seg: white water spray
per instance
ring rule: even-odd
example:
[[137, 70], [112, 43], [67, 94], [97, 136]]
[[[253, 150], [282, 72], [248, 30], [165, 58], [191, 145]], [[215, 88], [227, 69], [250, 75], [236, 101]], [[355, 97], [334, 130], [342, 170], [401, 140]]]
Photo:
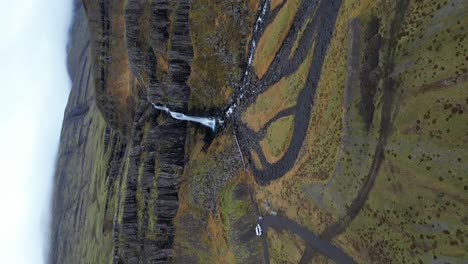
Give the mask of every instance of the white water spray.
[[[257, 46], [257, 44], [255, 38], [253, 38], [251, 42], [250, 47], [248, 59], [248, 64], [245, 71], [243, 84], [240, 89], [239, 99], [243, 99], [245, 94], [245, 87], [248, 82], [248, 77], [253, 61]], [[268, 10], [270, 6], [270, 0], [265, 0], [264, 5], [263, 3], [262, 9], [255, 24], [255, 28], [254, 31], [253, 36], [257, 35], [260, 29]], [[237, 103], [233, 103], [226, 112], [224, 116], [229, 117], [233, 114], [237, 107]]]
[[[164, 106], [160, 106], [152, 103], [153, 107], [159, 110], [164, 111], [171, 115], [171, 117], [178, 120], [182, 120], [186, 121], [199, 123], [209, 128], [213, 131], [215, 131], [217, 122], [221, 125], [224, 123], [224, 119], [218, 119], [211, 117], [204, 117], [188, 116], [182, 113], [171, 111], [168, 107]], [[249, 81], [248, 78], [253, 61], [257, 46], [255, 38], [253, 38], [251, 42], [250, 47], [248, 59], [248, 64], [244, 76], [243, 84], [240, 89], [240, 92], [238, 98], [243, 99], [245, 95], [245, 87]], [[253, 36], [257, 35], [263, 22], [265, 21], [265, 17], [270, 6], [270, 0], [265, 0], [262, 9], [256, 22]], [[229, 117], [233, 114], [237, 107], [237, 103], [233, 103], [228, 109], [225, 114], [225, 117]]]
[[216, 127], [216, 122], [215, 118], [209, 117], [204, 117], [188, 116], [184, 114], [177, 112], [172, 111], [168, 108], [165, 106], [159, 106], [153, 103], [152, 104], [155, 108], [159, 110], [164, 111], [170, 114], [172, 118], [179, 120], [194, 122], [199, 123], [215, 131]]

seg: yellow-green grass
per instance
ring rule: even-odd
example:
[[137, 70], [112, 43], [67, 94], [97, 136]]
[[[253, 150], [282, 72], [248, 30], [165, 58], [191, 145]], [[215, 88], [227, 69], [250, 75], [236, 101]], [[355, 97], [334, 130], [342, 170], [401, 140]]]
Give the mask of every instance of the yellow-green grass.
[[[86, 152], [95, 154], [94, 158], [87, 157], [84, 164], [85, 168], [92, 168], [92, 172], [91, 181], [89, 189], [90, 193], [87, 199], [88, 205], [83, 205], [86, 209], [85, 228], [80, 232], [82, 240], [77, 244], [81, 246], [81, 250], [77, 250], [82, 254], [82, 259], [86, 259], [91, 262], [96, 261], [102, 263], [110, 263], [112, 258], [113, 240], [113, 229], [106, 230], [103, 235], [102, 229], [105, 225], [105, 221], [110, 221], [104, 218], [104, 211], [106, 199], [108, 194], [106, 181], [107, 161], [108, 163], [110, 153], [104, 153], [104, 135], [105, 123], [100, 114], [96, 110], [92, 112], [94, 125], [91, 126], [95, 132], [89, 132], [96, 135], [87, 145]], [[114, 206], [111, 202], [108, 209], [107, 217], [113, 218], [113, 210]]]
[[267, 233], [267, 240], [270, 257], [270, 263], [285, 264], [289, 263], [294, 264], [299, 263], [306, 245], [305, 241], [301, 238], [295, 234], [286, 231], [271, 229], [269, 229]]
[[[437, 258], [453, 263], [467, 258], [467, 241], [463, 240], [465, 215], [461, 212], [468, 211], [466, 192], [468, 183], [463, 175], [468, 168], [466, 161], [468, 157], [466, 150], [466, 132], [468, 128], [463, 115], [457, 112], [448, 122], [445, 118], [453, 114], [451, 108], [444, 109], [446, 104], [463, 105], [467, 99], [466, 82], [446, 89], [436, 90], [403, 99], [394, 124], [395, 128], [387, 143], [384, 162], [377, 177], [376, 183], [363, 210], [353, 222], [344, 235], [339, 238], [338, 242], [362, 262], [378, 262], [372, 252], [377, 250], [377, 240], [386, 244], [384, 251], [396, 264], [409, 259], [425, 263]], [[438, 103], [443, 97], [444, 103]]]
[[[180, 206], [176, 217], [174, 221], [176, 233], [175, 238], [174, 247], [176, 254], [181, 254], [192, 258], [200, 263], [240, 263], [237, 258], [240, 256], [234, 254], [236, 243], [229, 242], [229, 238], [235, 231], [229, 223], [236, 220], [245, 213], [242, 209], [238, 211], [235, 207], [235, 202], [229, 201], [225, 203], [222, 202], [224, 197], [231, 200], [233, 187], [236, 183], [243, 182], [244, 178], [235, 177], [228, 185], [232, 187], [226, 187], [217, 194], [219, 203], [215, 212], [208, 212], [203, 203], [195, 202], [196, 198], [202, 200], [208, 196], [200, 193], [203, 185], [210, 180], [207, 176], [211, 172], [219, 170], [219, 164], [216, 158], [228, 148], [231, 148], [233, 143], [232, 132], [229, 128], [225, 130], [226, 132], [219, 135], [213, 140], [208, 148], [204, 149], [204, 141], [203, 134], [192, 127], [189, 127], [186, 148], [186, 153], [189, 153], [188, 159], [179, 192], [179, 198]], [[192, 224], [188, 225], [187, 218], [194, 222], [205, 222], [206, 226], [194, 228]], [[251, 206], [245, 200], [244, 206]], [[175, 258], [176, 262], [180, 256], [176, 256]]]
[[[55, 190], [62, 195], [58, 198], [65, 204], [69, 203], [73, 208], [62, 208], [66, 211], [56, 213], [63, 215], [60, 225], [56, 227], [60, 235], [65, 237], [59, 237], [59, 244], [57, 249], [61, 259], [65, 261], [71, 261], [79, 259], [89, 263], [111, 263], [113, 251], [113, 237], [112, 222], [115, 205], [115, 197], [111, 197], [107, 211], [105, 215], [105, 207], [108, 194], [106, 176], [107, 166], [110, 156], [110, 151], [104, 152], [104, 139], [106, 123], [96, 106], [93, 104], [84, 118], [83, 124], [89, 124], [88, 139], [85, 143], [83, 153], [75, 150], [68, 154], [70, 160], [65, 164], [58, 163], [58, 171], [64, 170], [68, 178], [67, 185], [61, 190]], [[76, 123], [69, 124], [63, 128], [60, 154], [64, 155], [63, 151], [79, 147], [80, 134], [75, 131], [87, 128], [77, 126]], [[64, 241], [70, 241], [70, 243], [60, 243]], [[67, 249], [60, 250], [63, 245]]]
[[[245, 263], [254, 259], [254, 257], [259, 259], [261, 255], [261, 241], [252, 237], [245, 237], [245, 229], [255, 225], [256, 221], [256, 214], [252, 205], [249, 194], [245, 193], [247, 190], [247, 183], [239, 183], [239, 181], [245, 182], [245, 175], [241, 175], [241, 177], [230, 182], [220, 195], [220, 210], [224, 228], [224, 232], [231, 248], [234, 253], [237, 263]], [[243, 194], [238, 193], [240, 189], [243, 189]]]
[[300, 5], [300, 0], [287, 0], [286, 4], [280, 10], [272, 23], [265, 29], [264, 33], [260, 39], [256, 51], [253, 65], [255, 72], [259, 78], [262, 78], [265, 74], [287, 35], [293, 23], [295, 15]]
[[[423, 162], [415, 161], [416, 157], [411, 160], [401, 156], [387, 158], [383, 164], [375, 185], [363, 210], [337, 242], [354, 255], [359, 262], [379, 262], [371, 252], [379, 249], [378, 242], [385, 243], [383, 250], [395, 263], [401, 263], [405, 260], [415, 260], [425, 263], [437, 258], [454, 263], [468, 257], [466, 250], [468, 243], [464, 237], [466, 237], [465, 213], [468, 209], [466, 193], [466, 180], [459, 180], [467, 166], [460, 166], [457, 160], [460, 156], [463, 160], [468, 159], [468, 155], [464, 154], [462, 148], [439, 151], [438, 145], [428, 148], [444, 155], [444, 160]], [[445, 170], [453, 170], [449, 175]]]
[[[306, 225], [310, 228], [317, 231], [328, 223], [332, 223], [334, 217], [330, 214], [317, 214], [319, 208], [310, 202], [310, 198], [306, 196], [302, 188], [303, 184], [325, 180], [333, 171], [341, 136], [341, 122], [343, 106], [343, 100], [346, 72], [347, 44], [347, 29], [352, 3], [344, 2], [341, 8], [346, 11], [338, 17], [333, 38], [325, 59], [315, 98], [315, 102], [312, 112], [311, 121], [304, 145], [295, 167], [283, 177], [267, 186], [259, 189], [257, 195], [259, 203], [270, 200], [274, 208], [284, 212], [288, 217]], [[297, 208], [299, 203], [302, 209]]]
[[[355, 197], [357, 189], [353, 183], [359, 182], [366, 176], [373, 157], [380, 121], [380, 108], [375, 112], [373, 124], [377, 124], [366, 133], [363, 129], [364, 124], [357, 107], [358, 97], [352, 102], [353, 108], [348, 114], [352, 125], [348, 130], [353, 152], [345, 151], [344, 156], [339, 155], [345, 146], [340, 148], [342, 136], [343, 101], [346, 72], [346, 66], [348, 38], [348, 21], [356, 15], [367, 18], [373, 10], [370, 1], [350, 1], [343, 3], [336, 24], [334, 34], [325, 59], [316, 95], [309, 128], [303, 148], [295, 167], [284, 177], [273, 184], [272, 189], [278, 190], [282, 186], [288, 186], [289, 190], [272, 195], [277, 203], [281, 205], [279, 209], [287, 211], [288, 215], [309, 226], [315, 230], [321, 230], [338, 219], [344, 212], [345, 204]], [[326, 185], [326, 190], [319, 186], [334, 173], [338, 162], [343, 163], [344, 171], [335, 172], [342, 178]], [[317, 197], [313, 198], [308, 196], [310, 192], [305, 192], [303, 188], [317, 182], [321, 202], [317, 204], [313, 202]], [[310, 207], [306, 210], [295, 210], [289, 209], [293, 204], [308, 201]], [[290, 203], [284, 203], [287, 199]], [[310, 214], [311, 211], [316, 213]]]
[[251, 149], [250, 152], [251, 152], [251, 156], [253, 160], [254, 164], [257, 169], [263, 169], [263, 166], [261, 162], [258, 154], [255, 150]]
[[322, 254], [316, 254], [311, 260], [309, 263], [310, 264], [336, 264], [333, 260]]
[[[107, 60], [100, 55], [101, 31], [100, 25], [101, 16], [99, 4], [94, 1], [86, 1], [87, 13], [91, 35], [93, 43], [92, 47], [93, 59], [93, 68], [95, 83], [99, 84], [96, 88], [96, 95], [99, 107], [104, 117], [108, 123], [112, 123], [120, 128], [124, 128], [129, 120], [127, 100], [131, 93], [131, 77], [128, 54], [125, 44], [125, 1], [120, 2], [116, 1], [112, 2], [109, 7], [109, 16], [111, 32], [109, 32], [111, 41], [110, 40], [107, 56], [113, 59]], [[102, 87], [101, 82], [101, 68], [105, 66], [107, 70], [106, 81], [106, 87]], [[107, 110], [111, 107], [116, 110], [112, 112]]]
[[309, 52], [308, 56], [296, 71], [292, 74], [283, 78], [264, 92], [258, 96], [254, 103], [248, 107], [246, 111], [242, 115], [242, 121], [248, 125], [252, 129], [256, 132], [260, 131], [269, 120], [270, 120], [281, 111], [294, 106], [296, 103], [297, 97], [299, 93], [304, 87], [309, 72], [315, 44]]
[[259, 0], [249, 0], [248, 3], [249, 9], [254, 12], [256, 12], [258, 8], [259, 4]]
[[225, 232], [227, 233], [231, 232], [233, 222], [239, 219], [251, 211], [251, 203], [248, 198], [244, 199], [236, 199], [234, 196], [234, 191], [236, 187], [235, 181], [234, 183], [229, 184], [222, 194], [220, 202], [221, 204], [221, 213], [224, 223], [225, 228]]
[[[435, 260], [457, 263], [467, 258], [465, 249], [467, 241], [460, 238], [466, 235], [463, 228], [466, 220], [461, 212], [467, 211], [466, 180], [463, 176], [467, 166], [466, 144], [467, 140], [466, 106], [468, 95], [465, 76], [466, 66], [461, 52], [466, 48], [460, 38], [464, 29], [465, 18], [455, 12], [466, 12], [466, 4], [450, 9], [450, 0], [444, 7], [444, 1], [411, 2], [407, 14], [412, 17], [405, 19], [402, 31], [411, 33], [401, 35], [395, 58], [395, 67], [391, 76], [397, 80], [392, 129], [384, 150], [384, 158], [368, 201], [361, 212], [344, 234], [334, 241], [359, 262], [400, 263], [404, 260], [426, 263]], [[334, 34], [323, 68], [306, 143], [299, 163], [289, 174], [266, 187], [259, 188], [257, 195], [259, 202], [271, 201], [273, 207], [318, 233], [345, 213], [344, 207], [356, 196], [360, 180], [366, 176], [371, 162], [374, 157], [375, 144], [380, 132], [381, 104], [378, 99], [371, 127], [367, 133], [362, 129], [363, 123], [356, 106], [360, 98], [355, 98], [348, 113], [351, 123], [349, 128], [350, 144], [340, 146], [342, 126], [342, 102], [345, 79], [348, 33], [346, 29], [350, 18], [359, 16], [363, 22], [372, 14], [382, 18], [380, 31], [384, 38], [388, 38], [389, 20], [395, 11], [390, 0], [372, 8], [370, 1], [345, 1], [341, 8]], [[334, 181], [327, 180], [334, 172], [338, 163], [343, 164]], [[319, 197], [307, 193], [311, 190], [320, 190]], [[437, 15], [438, 10], [450, 10], [444, 16]], [[389, 259], [381, 259], [377, 252], [387, 255]], [[424, 11], [427, 20], [420, 20]], [[296, 204], [301, 204], [301, 210], [294, 208]], [[443, 17], [432, 22], [432, 17]], [[418, 25], [408, 30], [409, 24]]]
[[227, 241], [225, 231], [223, 227], [221, 215], [218, 211], [217, 213], [209, 216], [208, 223], [208, 231], [205, 237], [207, 241], [209, 241], [210, 248], [211, 254], [213, 257], [213, 263], [236, 263], [236, 259], [234, 254]]
[[[192, 108], [209, 108], [218, 107], [224, 105], [229, 98], [232, 91], [232, 83], [240, 78], [241, 70], [240, 66], [242, 61], [244, 60], [245, 38], [242, 34], [243, 29], [237, 20], [241, 19], [248, 25], [252, 24], [254, 19], [255, 9], [250, 9], [259, 3], [252, 1], [247, 4], [242, 2], [236, 2], [225, 0], [220, 1], [198, 0], [194, 0], [191, 6], [190, 15], [191, 37], [193, 46], [194, 54], [193, 60], [191, 64], [191, 75], [188, 82], [191, 88], [191, 95], [189, 105]], [[226, 13], [226, 9], [232, 9], [239, 10], [243, 15], [237, 18], [232, 15]], [[225, 53], [221, 54], [220, 49], [225, 50]]]
[[270, 3], [270, 9], [273, 10], [280, 5], [283, 1], [284, 0], [271, 0]]
[[268, 128], [266, 132], [266, 136], [260, 141], [260, 145], [262, 149], [264, 155], [266, 159], [269, 163], [274, 163], [281, 159], [288, 148], [293, 134], [294, 121], [294, 117], [292, 114], [291, 116], [283, 117], [277, 120], [271, 124]]

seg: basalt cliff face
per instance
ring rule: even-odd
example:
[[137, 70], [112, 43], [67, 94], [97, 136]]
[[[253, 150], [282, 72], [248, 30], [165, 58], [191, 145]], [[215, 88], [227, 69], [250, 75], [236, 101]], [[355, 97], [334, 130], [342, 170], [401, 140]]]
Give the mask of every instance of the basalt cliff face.
[[[151, 1], [131, 0], [127, 1], [113, 0], [87, 1], [75, 1], [73, 23], [70, 33], [68, 67], [73, 85], [64, 117], [54, 190], [50, 263], [169, 263], [174, 259], [175, 219], [180, 205], [179, 192], [182, 180], [190, 178], [190, 172], [183, 172], [187, 159], [186, 150], [188, 134], [187, 123], [172, 119], [152, 107], [150, 103], [163, 104], [176, 111], [187, 112], [191, 93], [188, 81], [192, 73], [191, 65], [194, 57], [190, 17], [192, 0], [155, 0]], [[200, 127], [193, 127], [192, 135], [211, 133]], [[241, 10], [248, 8], [239, 2], [227, 4]], [[239, 43], [233, 53], [244, 53], [244, 44]], [[240, 55], [232, 67], [241, 67]], [[199, 221], [206, 223], [207, 219]]]
[[[171, 260], [174, 229], [172, 221], [178, 210], [178, 191], [184, 166], [184, 152], [186, 133], [186, 124], [172, 119], [158, 120], [156, 110], [147, 102], [162, 103], [167, 98], [167, 105], [182, 111], [187, 111], [189, 91], [186, 82], [190, 74], [190, 62], [193, 55], [189, 33], [188, 14], [190, 2], [186, 1], [146, 4], [142, 1], [91, 1], [75, 5], [75, 21], [72, 31], [69, 66], [74, 84], [64, 121], [55, 195], [54, 212], [54, 224], [61, 227], [54, 230], [53, 239], [54, 248], [51, 258], [52, 263], [74, 263], [83, 256], [67, 254], [71, 252], [83, 253], [76, 249], [84, 242], [81, 232], [71, 232], [67, 217], [74, 213], [73, 227], [77, 231], [89, 224], [94, 225], [88, 242], [97, 242], [96, 260], [103, 261], [99, 247], [104, 246], [104, 242], [96, 241], [96, 237], [109, 237], [107, 242], [114, 247], [108, 257], [116, 263], [162, 263]], [[157, 77], [157, 60], [149, 38], [143, 36], [154, 36], [156, 44], [163, 46], [156, 40], [163, 40], [170, 44], [166, 50], [161, 51], [167, 54], [169, 66], [166, 73], [171, 85], [162, 84]], [[157, 13], [158, 22], [153, 33], [149, 28], [143, 32], [141, 22], [143, 14]], [[97, 207], [92, 217], [87, 210], [92, 204]], [[83, 188], [82, 192], [74, 193], [75, 183]], [[77, 207], [74, 212], [68, 210], [72, 200]], [[77, 138], [75, 145], [67, 145], [71, 137]], [[94, 171], [86, 172], [79, 171], [84, 167]], [[173, 15], [174, 23], [169, 22], [169, 14]], [[92, 160], [88, 160], [88, 155], [98, 155]], [[79, 159], [83, 160], [81, 164], [75, 164]], [[172, 26], [171, 37], [167, 34]], [[73, 239], [66, 236], [75, 235]], [[90, 138], [99, 142], [91, 142]]]
[[[330, 259], [337, 263], [466, 263], [468, 259], [467, 217], [468, 205], [468, 172], [467, 127], [468, 83], [466, 47], [468, 2], [461, 0], [159, 0], [76, 0], [68, 50], [68, 69], [73, 84], [64, 118], [55, 178], [49, 263], [59, 263], [329, 263]], [[214, 132], [198, 124], [179, 121], [153, 107], [153, 103], [187, 115], [223, 117], [225, 122]], [[263, 233], [256, 235], [256, 224], [262, 225]], [[224, 115], [228, 109], [234, 109], [230, 115]]]

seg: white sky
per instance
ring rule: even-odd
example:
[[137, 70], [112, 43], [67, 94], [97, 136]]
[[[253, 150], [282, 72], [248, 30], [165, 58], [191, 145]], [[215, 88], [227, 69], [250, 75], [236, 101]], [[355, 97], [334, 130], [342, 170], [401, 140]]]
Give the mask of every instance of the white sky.
[[70, 88], [70, 83], [65, 64], [66, 58], [65, 50], [69, 23], [71, 18], [72, 0], [0, 0], [0, 169], [0, 257], [2, 263], [15, 264], [28, 264], [45, 263], [47, 255], [49, 222], [50, 214], [51, 188], [62, 118]]

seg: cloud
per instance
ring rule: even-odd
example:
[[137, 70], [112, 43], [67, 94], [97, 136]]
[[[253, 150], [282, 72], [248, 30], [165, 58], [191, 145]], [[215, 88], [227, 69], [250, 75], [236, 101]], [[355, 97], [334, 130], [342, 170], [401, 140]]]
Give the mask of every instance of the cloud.
[[3, 263], [44, 263], [46, 254], [44, 250], [48, 246], [47, 236], [52, 180], [63, 114], [71, 85], [66, 70], [66, 47], [68, 28], [70, 23], [72, 7], [72, 0], [51, 0], [47, 1], [33, 0], [0, 0], [0, 30], [1, 34], [0, 49], [0, 78], [1, 82], [0, 97], [0, 169], [0, 209], [2, 213], [0, 220], [0, 253]]

